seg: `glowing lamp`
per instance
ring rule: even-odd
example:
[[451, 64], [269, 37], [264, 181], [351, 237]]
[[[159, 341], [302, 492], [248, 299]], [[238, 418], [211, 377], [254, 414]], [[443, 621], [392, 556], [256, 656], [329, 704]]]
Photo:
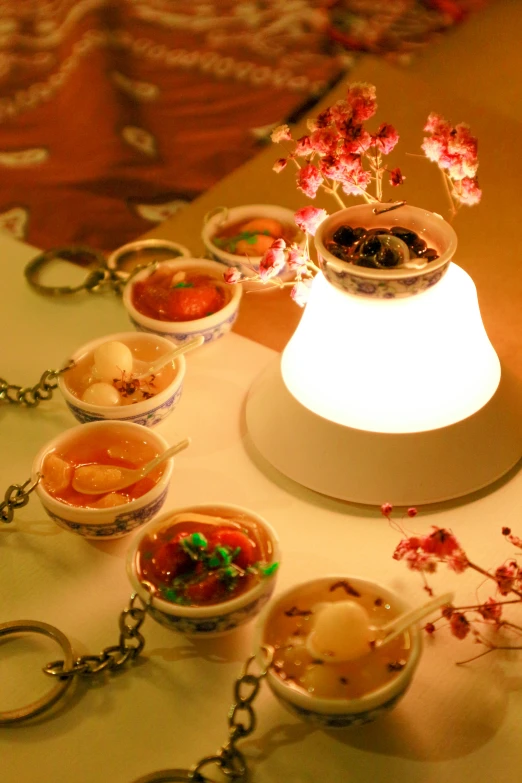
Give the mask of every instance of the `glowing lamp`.
[[[467, 273], [451, 261], [457, 244], [454, 230], [439, 216], [411, 206], [377, 214], [370, 205], [361, 205], [336, 213], [321, 224], [315, 240], [322, 271], [313, 280], [309, 300], [298, 327], [280, 357], [256, 380], [247, 397], [246, 426], [255, 448], [279, 471], [301, 484], [329, 496], [361, 503], [378, 504], [387, 501], [400, 505], [428, 503], [461, 496], [490, 484], [508, 471], [522, 455], [522, 440], [516, 395], [501, 372], [501, 365], [482, 324], [475, 285]], [[346, 224], [368, 228], [401, 226], [416, 232], [440, 257], [423, 268], [365, 269], [338, 259], [328, 251], [328, 240], [337, 228]]]

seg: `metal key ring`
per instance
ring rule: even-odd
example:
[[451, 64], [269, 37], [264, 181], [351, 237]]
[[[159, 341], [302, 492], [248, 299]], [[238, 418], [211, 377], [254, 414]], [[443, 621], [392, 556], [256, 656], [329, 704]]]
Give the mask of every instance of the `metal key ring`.
[[189, 770], [181, 769], [166, 769], [164, 770], [159, 770], [139, 778], [140, 779], [134, 781], [134, 783], [196, 783], [203, 780], [200, 776], [194, 777], [194, 773]]
[[[44, 635], [51, 638], [58, 643], [64, 654], [64, 664], [67, 669], [72, 668], [74, 663], [73, 652], [68, 639], [63, 633], [53, 626], [39, 621], [19, 620], [0, 624], [0, 637], [21, 633], [35, 633]], [[26, 720], [41, 714], [55, 704], [72, 684], [73, 678], [58, 680], [56, 685], [43, 697], [24, 707], [9, 711], [0, 712], [0, 726], [5, 726]]]
[[[51, 249], [39, 254], [27, 264], [24, 270], [24, 274], [29, 284], [41, 294], [52, 296], [70, 295], [84, 290], [95, 291], [106, 280], [110, 277], [104, 255], [93, 248], [80, 246], [72, 246]], [[89, 270], [87, 276], [83, 282], [76, 286], [47, 286], [39, 282], [39, 274], [45, 265], [57, 259], [82, 266], [88, 266]]]

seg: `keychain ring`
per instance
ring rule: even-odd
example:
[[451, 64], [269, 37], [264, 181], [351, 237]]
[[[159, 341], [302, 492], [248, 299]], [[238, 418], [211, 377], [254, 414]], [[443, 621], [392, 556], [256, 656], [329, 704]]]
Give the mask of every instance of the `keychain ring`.
[[[85, 290], [91, 291], [96, 289], [103, 281], [109, 277], [109, 273], [106, 267], [105, 258], [102, 253], [90, 247], [75, 246], [55, 248], [39, 254], [25, 266], [24, 274], [29, 284], [40, 293], [52, 296], [69, 295]], [[46, 264], [57, 259], [84, 266], [94, 267], [94, 269], [90, 268], [86, 277], [82, 283], [76, 286], [47, 286], [39, 282], [39, 273]]]
[[[69, 641], [63, 633], [53, 626], [39, 621], [22, 620], [0, 623], [0, 637], [18, 633], [35, 633], [44, 635], [51, 638], [58, 643], [64, 654], [64, 664], [67, 669], [71, 669], [74, 663], [73, 652]], [[9, 711], [0, 712], [0, 726], [13, 724], [41, 714], [55, 704], [72, 684], [73, 678], [58, 680], [57, 684], [43, 697], [24, 707]]]
[[197, 781], [203, 780], [200, 776], [194, 777], [194, 773], [189, 770], [181, 769], [165, 769], [148, 774], [134, 781], [134, 783], [197, 783]]

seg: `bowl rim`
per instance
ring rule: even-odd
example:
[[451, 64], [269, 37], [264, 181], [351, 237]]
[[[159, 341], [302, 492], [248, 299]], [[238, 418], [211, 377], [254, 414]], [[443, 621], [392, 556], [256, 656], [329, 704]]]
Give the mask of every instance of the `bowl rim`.
[[[119, 506], [97, 509], [79, 507], [63, 503], [52, 496], [43, 486], [40, 480], [36, 486], [36, 492], [43, 505], [61, 518], [70, 519], [92, 525], [99, 523], [101, 525], [112, 524], [114, 517], [124, 513], [127, 514], [146, 505], [163, 492], [170, 482], [172, 475], [175, 458], [171, 457], [164, 462], [164, 471], [154, 486], [142, 496]], [[115, 427], [129, 429], [143, 440], [150, 438], [158, 447], [162, 447], [161, 453], [170, 447], [168, 442], [160, 433], [132, 422], [113, 420], [104, 420], [76, 425], [61, 432], [41, 447], [34, 458], [31, 469], [32, 480], [35, 481], [39, 473], [43, 460], [47, 454], [62, 443], [76, 434], [88, 432], [88, 428], [111, 428]], [[109, 521], [108, 516], [112, 517]]]
[[144, 279], [152, 272], [149, 268], [141, 269], [125, 286], [123, 292], [123, 303], [131, 318], [141, 324], [153, 330], [165, 333], [184, 333], [208, 329], [212, 324], [219, 325], [237, 310], [242, 296], [242, 287], [239, 283], [229, 284], [223, 279], [224, 267], [220, 262], [203, 258], [191, 257], [160, 261], [157, 266], [194, 269], [201, 268], [214, 272], [218, 281], [231, 292], [230, 300], [219, 310], [212, 314], [202, 318], [184, 321], [169, 321], [152, 318], [143, 314], [135, 308], [132, 302], [132, 290], [134, 283]]
[[[229, 207], [217, 207], [205, 215], [201, 236], [207, 250], [221, 257], [230, 265], [258, 264], [263, 256], [261, 255], [247, 257], [243, 255], [230, 253], [220, 248], [213, 243], [211, 233], [219, 226], [226, 225], [240, 218], [242, 212], [247, 220], [250, 212], [260, 218], [259, 211], [285, 212], [296, 232], [295, 242], [300, 243], [305, 241], [305, 235], [295, 223], [294, 218], [296, 210], [289, 207], [273, 204], [248, 204]], [[221, 212], [225, 212], [225, 217], [220, 221]], [[273, 217], [269, 213], [261, 217]]]
[[[89, 413], [98, 414], [117, 420], [115, 413], [117, 412], [126, 417], [139, 417], [170, 397], [173, 392], [182, 384], [186, 373], [186, 358], [182, 355], [174, 359], [175, 365], [175, 374], [171, 382], [160, 392], [145, 400], [128, 405], [104, 406], [87, 403], [78, 398], [68, 389], [65, 378], [66, 373], [62, 373], [58, 379], [58, 386], [66, 402]], [[129, 331], [116, 333], [94, 339], [82, 345], [65, 360], [63, 366], [70, 360], [79, 360], [104, 342], [115, 341], [125, 342], [124, 338], [129, 338], [152, 342], [156, 341], [164, 344], [168, 352], [172, 350], [172, 342], [160, 335], [152, 332]]]
[[[176, 514], [192, 511], [203, 511], [207, 509], [224, 509], [251, 517], [262, 526], [271, 542], [273, 550], [272, 562], [281, 562], [281, 556], [279, 539], [275, 530], [265, 518], [250, 509], [240, 505], [217, 501], [212, 503], [196, 503], [173, 508], [163, 513], [143, 526], [133, 540], [127, 552], [126, 559], [126, 566], [127, 574], [133, 588], [143, 600], [150, 600], [150, 593], [137, 576], [136, 559], [137, 550], [143, 538], [151, 532], [161, 527]], [[274, 581], [278, 573], [279, 567], [274, 573], [261, 580], [250, 589], [236, 597], [219, 603], [205, 606], [182, 606], [154, 596], [151, 603], [152, 608], [165, 614], [183, 619], [203, 620], [232, 613], [256, 600], [265, 593], [266, 586]]]
[[[353, 205], [333, 213], [320, 223], [314, 238], [315, 247], [318, 254], [328, 266], [341, 270], [354, 277], [375, 282], [383, 281], [392, 282], [399, 279], [408, 279], [419, 278], [432, 273], [449, 263], [455, 254], [458, 241], [457, 234], [451, 225], [439, 214], [414, 205], [405, 204], [377, 215], [372, 211], [380, 205], [372, 204]], [[377, 221], [382, 221], [383, 227], [400, 225], [401, 216], [405, 221], [404, 214], [401, 210], [409, 210], [417, 220], [440, 221], [432, 224], [443, 230], [447, 236], [447, 246], [438, 258], [421, 269], [406, 268], [376, 269], [355, 265], [333, 256], [324, 244], [325, 234], [332, 233], [352, 215], [356, 226], [367, 227], [363, 224], [368, 221], [369, 215]], [[425, 236], [429, 237], [429, 230], [425, 229]], [[391, 206], [384, 204], [379, 206]]]
[[[422, 639], [421, 632], [417, 626], [413, 626], [407, 632], [411, 642], [411, 650], [404, 668], [388, 683], [362, 697], [351, 699], [315, 697], [311, 694], [287, 687], [270, 666], [267, 674], [268, 682], [276, 694], [280, 695], [282, 699], [311, 712], [321, 714], [355, 714], [368, 711], [385, 704], [396, 695], [401, 694], [408, 684], [419, 662], [422, 650]], [[322, 583], [345, 579], [351, 583], [368, 586], [378, 590], [394, 600], [401, 610], [406, 611], [410, 606], [399, 592], [374, 580], [346, 573], [324, 575], [290, 586], [273, 598], [262, 611], [257, 619], [254, 631], [254, 651], [260, 665], [266, 665], [263, 636], [266, 623], [278, 605], [302, 587], [311, 583]]]

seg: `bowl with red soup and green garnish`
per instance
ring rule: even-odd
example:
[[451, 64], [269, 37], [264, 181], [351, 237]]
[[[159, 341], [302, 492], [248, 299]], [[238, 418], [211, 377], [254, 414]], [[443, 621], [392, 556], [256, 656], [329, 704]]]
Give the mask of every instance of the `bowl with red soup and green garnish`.
[[[244, 277], [250, 277], [257, 272], [262, 257], [275, 240], [282, 239], [289, 245], [295, 243], [299, 245], [304, 242], [305, 237], [295, 223], [293, 210], [278, 205], [258, 204], [251, 204], [231, 208], [219, 207], [206, 216], [202, 232], [202, 238], [208, 252], [218, 261], [230, 267], [234, 267], [241, 271]], [[284, 275], [286, 270], [282, 270], [281, 274]]]
[[[147, 475], [122, 489], [114, 491], [111, 487], [119, 473], [119, 469], [139, 469], [164, 452], [170, 446], [162, 436], [143, 426], [131, 422], [101, 421], [77, 425], [60, 434], [45, 445], [35, 457], [32, 468], [33, 481], [39, 477], [36, 492], [47, 514], [61, 527], [90, 539], [117, 538], [125, 535], [152, 519], [159, 511], [165, 501], [173, 469], [173, 458], [167, 459]], [[84, 472], [81, 491], [76, 489], [78, 472]], [[85, 480], [86, 468], [89, 478]]]
[[205, 504], [172, 510], [147, 525], [134, 540], [127, 557], [127, 572], [134, 589], [143, 600], [150, 603], [149, 614], [160, 623], [184, 635], [206, 637], [222, 635], [249, 621], [258, 613], [269, 598], [275, 586], [280, 557], [278, 540], [275, 531], [260, 515], [241, 507], [227, 504]]
[[182, 258], [163, 262], [138, 272], [124, 287], [123, 303], [133, 324], [138, 330], [162, 336], [180, 345], [197, 335], [203, 335], [205, 342], [213, 341], [230, 331], [237, 317], [242, 291], [240, 284], [227, 284], [223, 279], [223, 266], [215, 261], [196, 258]]
[[255, 634], [256, 655], [262, 668], [266, 666], [267, 651], [272, 655], [266, 681], [277, 698], [290, 712], [307, 721], [325, 728], [342, 728], [371, 722], [395, 706], [409, 686], [421, 655], [421, 632], [416, 624], [385, 644], [379, 645], [378, 629], [409, 609], [401, 596], [388, 588], [369, 580], [341, 575], [321, 577], [291, 587], [271, 602], [258, 617]]

